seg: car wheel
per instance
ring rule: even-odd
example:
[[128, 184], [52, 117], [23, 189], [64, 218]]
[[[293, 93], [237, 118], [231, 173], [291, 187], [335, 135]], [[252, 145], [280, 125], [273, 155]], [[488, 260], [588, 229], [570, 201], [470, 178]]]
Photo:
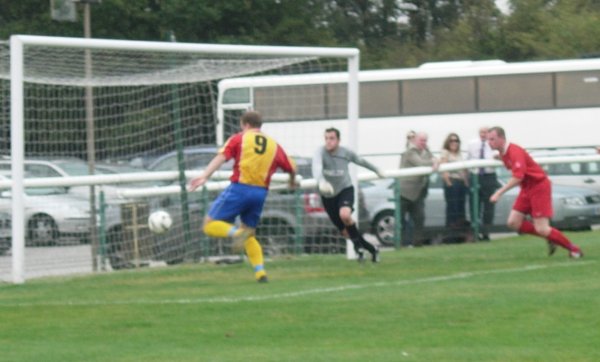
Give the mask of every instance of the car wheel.
[[261, 224], [256, 231], [257, 238], [262, 247], [265, 256], [271, 256], [288, 253], [293, 251], [294, 243], [294, 236], [295, 234], [293, 228], [288, 223], [283, 220], [277, 219], [267, 219], [261, 220]]
[[50, 246], [55, 245], [58, 239], [59, 235], [58, 227], [52, 218], [47, 215], [35, 215], [29, 220], [27, 228], [27, 236], [26, 246]]
[[378, 240], [382, 245], [391, 246], [394, 244], [395, 220], [394, 210], [385, 210], [377, 214], [373, 222], [373, 231]]

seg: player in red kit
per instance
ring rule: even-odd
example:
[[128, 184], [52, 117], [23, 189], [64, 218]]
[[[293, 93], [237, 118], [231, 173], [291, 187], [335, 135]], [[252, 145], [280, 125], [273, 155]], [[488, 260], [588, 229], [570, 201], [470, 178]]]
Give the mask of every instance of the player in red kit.
[[[543, 169], [539, 166], [523, 148], [513, 143], [507, 142], [504, 129], [500, 127], [494, 127], [488, 130], [487, 140], [491, 148], [498, 151], [506, 168], [512, 172], [512, 176], [507, 183], [500, 188], [490, 197], [490, 201], [495, 203], [506, 191], [520, 184], [521, 190], [509, 215], [507, 223], [510, 228], [521, 233], [536, 235], [544, 238], [548, 241], [549, 255], [554, 254], [557, 245], [569, 250], [569, 256], [573, 258], [579, 258], [584, 255], [579, 248], [557, 229], [550, 226], [550, 219], [553, 214], [551, 194], [551, 183]], [[526, 215], [531, 215], [533, 222], [526, 220]]]

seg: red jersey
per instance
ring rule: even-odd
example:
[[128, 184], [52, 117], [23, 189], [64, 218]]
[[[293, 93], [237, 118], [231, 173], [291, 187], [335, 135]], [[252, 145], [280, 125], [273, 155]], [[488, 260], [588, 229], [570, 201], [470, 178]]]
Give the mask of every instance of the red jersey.
[[502, 160], [507, 169], [511, 170], [513, 177], [517, 178], [522, 180], [521, 185], [522, 188], [537, 184], [541, 181], [547, 180], [547, 176], [545, 172], [532, 158], [523, 148], [515, 144], [510, 143], [505, 154], [502, 155]]
[[234, 158], [233, 174], [230, 179], [231, 182], [257, 186], [268, 188], [273, 173], [279, 168], [288, 173], [295, 171], [295, 164], [287, 155], [281, 146], [276, 143], [273, 139], [262, 133], [257, 129], [248, 129], [247, 131], [238, 133], [230, 137], [225, 144], [219, 151], [225, 156], [227, 160]]

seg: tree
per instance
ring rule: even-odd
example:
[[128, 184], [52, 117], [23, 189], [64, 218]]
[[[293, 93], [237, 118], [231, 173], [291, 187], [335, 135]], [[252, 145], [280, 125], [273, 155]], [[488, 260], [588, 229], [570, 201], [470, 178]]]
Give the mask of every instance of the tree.
[[535, 59], [571, 58], [580, 56], [584, 54], [597, 53], [600, 48], [600, 2], [593, 0], [552, 1], [548, 0], [512, 0], [513, 11], [504, 28], [505, 39], [502, 51], [505, 58], [513, 61]]
[[[230, 43], [249, 44], [359, 47], [362, 53], [361, 64], [363, 69], [412, 66], [435, 60], [500, 58], [508, 61], [575, 57], [585, 54], [596, 54], [600, 49], [600, 0], [511, 0], [512, 13], [505, 16], [496, 9], [494, 0], [232, 0], [225, 1], [217, 0], [105, 0], [100, 4], [92, 7], [92, 35], [98, 38], [164, 41], [172, 29], [180, 42]], [[7, 39], [12, 33], [80, 37], [83, 31], [81, 11], [78, 22], [58, 22], [50, 19], [49, 0], [0, 0], [0, 39]]]
[[441, 60], [464, 59], [485, 59], [496, 58], [500, 55], [497, 52], [500, 36], [500, 31], [502, 26], [503, 16], [497, 8], [492, 0], [467, 0], [462, 2], [459, 12], [454, 25], [443, 29], [436, 29], [434, 40], [435, 45], [432, 50], [435, 59]]

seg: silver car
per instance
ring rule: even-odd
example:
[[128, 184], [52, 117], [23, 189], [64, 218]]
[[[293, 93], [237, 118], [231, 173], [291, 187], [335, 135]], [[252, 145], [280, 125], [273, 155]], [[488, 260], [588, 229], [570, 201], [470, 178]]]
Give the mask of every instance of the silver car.
[[[29, 188], [25, 190], [24, 200], [25, 208], [26, 246], [48, 246], [60, 244], [70, 244], [84, 242], [88, 242], [90, 238], [90, 203], [87, 197], [69, 193], [67, 187], [45, 187], [41, 188]], [[12, 196], [10, 190], [0, 190], [0, 213], [12, 213]], [[119, 210], [110, 204], [106, 209], [106, 222], [109, 227], [119, 222]], [[4, 169], [4, 174], [0, 174], [0, 178], [5, 179], [10, 177]], [[27, 172], [25, 177], [31, 177]]]
[[[299, 225], [297, 220], [302, 219], [303, 232], [302, 241], [306, 252], [341, 252], [345, 246], [345, 242], [324, 211], [320, 198], [315, 191], [306, 190], [299, 201], [293, 191], [285, 190], [272, 190], [268, 195], [257, 231], [266, 254], [273, 254], [294, 248], [296, 234]], [[217, 146], [207, 146], [189, 147], [184, 149], [184, 159], [186, 170], [201, 170], [213, 159], [217, 152]], [[173, 171], [178, 169], [177, 153], [173, 151], [155, 159], [147, 168], [151, 171]], [[192, 218], [192, 223], [198, 231], [201, 223], [199, 216], [205, 212], [198, 193], [190, 195], [189, 211]], [[311, 158], [293, 157], [296, 163], [298, 174], [305, 178], [312, 178]], [[181, 215], [179, 195], [161, 200], [160, 207], [167, 209], [171, 214], [176, 216]], [[233, 159], [220, 168], [228, 171], [233, 168]], [[296, 212], [297, 202], [302, 210], [301, 216]], [[175, 219], [175, 225], [180, 221]]]
[[[60, 242], [67, 243], [78, 242], [89, 237], [89, 225], [90, 221], [89, 210], [89, 203], [85, 200], [79, 199], [66, 194], [63, 188], [28, 189], [25, 196], [26, 246], [43, 246], [54, 245]], [[10, 191], [5, 190], [0, 193], [0, 212], [11, 212], [12, 199]]]
[[[24, 170], [28, 178], [62, 177], [79, 176], [85, 176], [89, 175], [89, 167], [87, 163], [80, 159], [71, 157], [65, 158], [53, 158], [45, 159], [29, 158], [24, 160]], [[77, 197], [90, 199], [90, 186], [70, 186], [64, 188], [66, 192]], [[96, 199], [101, 188], [109, 198], [115, 196], [118, 190], [118, 187], [111, 185], [104, 185], [101, 187], [96, 187]], [[11, 163], [10, 159], [2, 159], [0, 162], [0, 172], [9, 175], [11, 171]], [[110, 165], [102, 163], [98, 163], [96, 169], [96, 174], [108, 174], [113, 173]], [[127, 169], [131, 170], [134, 168], [130, 167]]]
[[[594, 190], [600, 192], [600, 161], [592, 161], [588, 162], [578, 162], [560, 163], [546, 164], [542, 166], [554, 184], [560, 184], [564, 185], [586, 187]], [[554, 157], [577, 156], [589, 156], [598, 154], [595, 148], [588, 147], [586, 148], [564, 148], [541, 150], [533, 150], [529, 151], [533, 158], [543, 157], [546, 158]]]
[[[592, 225], [600, 222], [600, 192], [585, 188], [552, 184], [552, 194], [554, 213], [552, 224], [560, 229], [571, 230], [589, 230]], [[395, 225], [394, 208], [394, 179], [384, 179], [361, 183], [366, 206], [370, 216], [370, 224], [372, 232], [382, 244], [393, 245]], [[442, 240], [446, 232], [445, 221], [445, 202], [441, 178], [438, 173], [432, 173], [430, 177], [430, 186], [425, 207], [425, 234], [431, 240]], [[519, 191], [519, 188], [513, 188], [503, 195], [496, 205], [492, 231], [508, 231], [506, 220]], [[506, 172], [499, 169], [501, 181]]]

